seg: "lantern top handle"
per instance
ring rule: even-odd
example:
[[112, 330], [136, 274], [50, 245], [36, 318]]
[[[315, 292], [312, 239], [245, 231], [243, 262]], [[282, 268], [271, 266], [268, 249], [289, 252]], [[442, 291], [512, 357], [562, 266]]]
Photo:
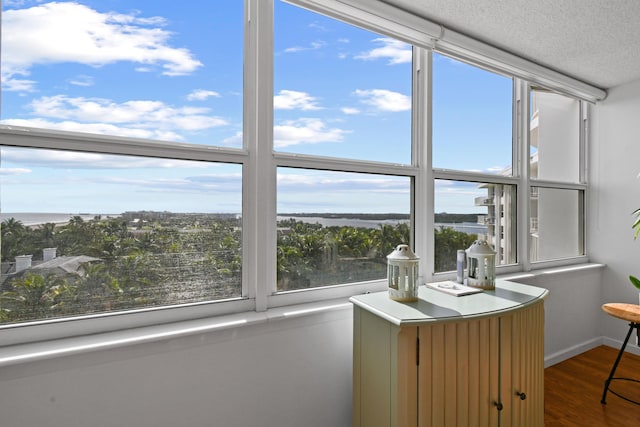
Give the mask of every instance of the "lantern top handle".
[[391, 254], [387, 255], [387, 259], [390, 260], [406, 261], [407, 260], [418, 260], [419, 258], [411, 249], [408, 245], [404, 244], [399, 244], [396, 248]]
[[485, 241], [477, 240], [466, 250], [467, 254], [472, 255], [495, 255], [495, 251], [494, 251], [489, 243]]

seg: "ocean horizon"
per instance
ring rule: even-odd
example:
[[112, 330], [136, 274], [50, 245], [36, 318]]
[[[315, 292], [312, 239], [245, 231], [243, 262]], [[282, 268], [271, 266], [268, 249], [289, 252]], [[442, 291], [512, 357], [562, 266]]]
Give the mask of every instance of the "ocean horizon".
[[68, 223], [70, 219], [76, 216], [80, 216], [84, 221], [93, 220], [96, 216], [100, 216], [103, 218], [111, 217], [111, 218], [119, 216], [121, 214], [78, 213], [44, 213], [40, 212], [36, 213], [32, 212], [10, 212], [6, 213], [2, 212], [0, 215], [0, 221], [3, 222], [8, 219], [13, 218], [26, 226], [34, 226], [48, 223], [61, 224]]
[[[23, 225], [32, 227], [47, 223], [62, 224], [68, 223], [70, 219], [76, 216], [80, 216], [83, 220], [88, 221], [92, 220], [97, 216], [104, 218], [116, 218], [122, 214], [86, 213], [45, 213], [23, 212], [10, 212], [8, 213], [0, 213], [0, 221], [4, 221], [11, 218], [20, 221]], [[378, 219], [336, 218], [334, 214], [327, 214], [331, 217], [327, 217], [315, 216], [313, 217], [290, 215], [277, 216], [277, 221], [286, 220], [292, 218], [307, 223], [318, 223], [324, 227], [333, 226], [345, 226], [369, 228], [377, 228], [381, 225], [390, 225], [394, 226], [403, 223], [408, 223], [407, 219]], [[438, 223], [434, 224], [437, 228], [442, 227], [451, 228], [469, 234], [482, 234], [486, 233], [486, 226], [475, 223], [462, 222], [464, 223]]]

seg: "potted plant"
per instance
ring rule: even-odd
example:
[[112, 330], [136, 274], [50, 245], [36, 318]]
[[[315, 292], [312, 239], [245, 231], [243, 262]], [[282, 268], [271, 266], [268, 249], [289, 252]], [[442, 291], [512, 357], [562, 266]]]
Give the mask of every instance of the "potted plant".
[[[632, 226], [633, 229], [635, 230], [634, 235], [634, 239], [636, 239], [640, 233], [640, 208], [634, 211], [633, 214], [635, 216], [635, 220]], [[640, 279], [635, 276], [631, 275], [629, 277], [630, 282], [638, 289], [639, 293], [640, 291]], [[640, 301], [640, 293], [639, 295], [639, 303]]]

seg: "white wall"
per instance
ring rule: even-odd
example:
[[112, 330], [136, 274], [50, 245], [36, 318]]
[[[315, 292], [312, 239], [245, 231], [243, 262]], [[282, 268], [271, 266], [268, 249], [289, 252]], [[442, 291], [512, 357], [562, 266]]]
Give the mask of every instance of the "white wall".
[[104, 351], [93, 352], [0, 368], [0, 426], [5, 427], [31, 427], [36, 426], [59, 427], [180, 427], [203, 426], [239, 427], [264, 426], [319, 427], [351, 425], [352, 313], [350, 309], [292, 319], [286, 319], [210, 333]]
[[[588, 200], [589, 221], [588, 226], [588, 249], [592, 260], [606, 264], [607, 268], [603, 271], [602, 302], [625, 302], [638, 304], [638, 292], [628, 281], [628, 274], [640, 275], [640, 240], [634, 241], [631, 226], [633, 222], [632, 212], [640, 206], [640, 180], [637, 176], [640, 172], [640, 80], [611, 90], [608, 97], [594, 109], [592, 128], [593, 132], [591, 148], [589, 155], [589, 174], [591, 189]], [[623, 340], [627, 329], [625, 322], [601, 313], [602, 331], [604, 336], [617, 340]]]
[[558, 268], [545, 273], [529, 277], [519, 277], [515, 275], [515, 281], [545, 288], [549, 290], [549, 295], [545, 302], [545, 368], [581, 353], [601, 344], [602, 340], [600, 329], [601, 283], [602, 267], [577, 269]]

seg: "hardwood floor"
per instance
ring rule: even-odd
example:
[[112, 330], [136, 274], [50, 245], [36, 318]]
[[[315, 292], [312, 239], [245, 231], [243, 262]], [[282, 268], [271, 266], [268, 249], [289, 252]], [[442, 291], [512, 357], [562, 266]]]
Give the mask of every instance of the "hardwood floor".
[[[605, 346], [601, 346], [545, 369], [545, 427], [597, 427], [602, 426], [631, 427], [640, 426], [640, 406], [626, 401], [609, 392], [604, 405], [600, 403], [605, 382], [619, 350]], [[640, 379], [640, 357], [626, 352], [622, 357], [615, 376]], [[640, 401], [640, 383], [627, 381], [612, 381], [610, 388], [633, 400]]]

